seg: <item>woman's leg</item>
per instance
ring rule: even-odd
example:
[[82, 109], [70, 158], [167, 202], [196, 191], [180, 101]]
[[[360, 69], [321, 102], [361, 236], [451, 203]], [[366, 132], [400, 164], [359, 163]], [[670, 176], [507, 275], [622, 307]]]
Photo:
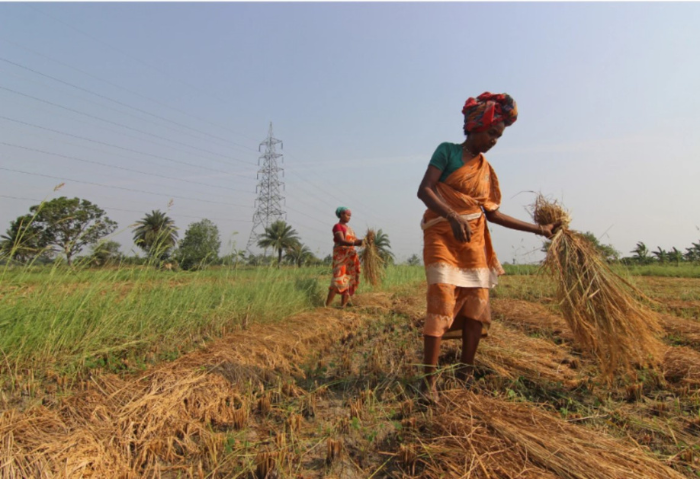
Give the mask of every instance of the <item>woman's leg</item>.
[[467, 378], [473, 375], [475, 355], [482, 335], [482, 323], [478, 321], [469, 318], [465, 318], [465, 322], [463, 326], [462, 337], [462, 352], [460, 362], [464, 365], [460, 371], [460, 374]]
[[341, 307], [344, 307], [348, 304], [350, 296], [349, 291], [347, 291], [341, 294]]
[[330, 306], [337, 292], [335, 289], [330, 288], [329, 291], [326, 302], [326, 307]]
[[435, 376], [434, 374], [437, 368], [441, 342], [441, 337], [428, 336], [424, 336], [424, 360], [425, 388], [429, 396], [437, 402], [438, 398]]

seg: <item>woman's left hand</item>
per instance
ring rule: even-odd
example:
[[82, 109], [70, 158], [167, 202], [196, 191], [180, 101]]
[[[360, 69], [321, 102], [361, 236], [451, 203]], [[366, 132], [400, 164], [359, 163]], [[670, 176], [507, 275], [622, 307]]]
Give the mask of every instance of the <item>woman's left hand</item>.
[[357, 241], [356, 239], [354, 243], [355, 245], [356, 246], [362, 246], [363, 242], [363, 240], [361, 239], [357, 239]]

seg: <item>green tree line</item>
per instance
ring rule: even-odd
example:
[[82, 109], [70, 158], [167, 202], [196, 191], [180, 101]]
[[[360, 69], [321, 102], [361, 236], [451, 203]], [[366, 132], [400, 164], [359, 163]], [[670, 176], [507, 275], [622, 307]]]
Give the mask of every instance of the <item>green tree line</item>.
[[[257, 245], [265, 254], [255, 254], [235, 249], [227, 255], [220, 256], [221, 241], [218, 228], [212, 221], [205, 219], [189, 225], [182, 239], [173, 219], [159, 209], [147, 213], [132, 226], [133, 243], [144, 252], [144, 257], [123, 255], [118, 242], [105, 239], [117, 229], [117, 223], [107, 217], [106, 212], [88, 200], [62, 197], [30, 207], [29, 212], [12, 221], [5, 235], [0, 236], [0, 258], [24, 265], [39, 262], [51, 262], [58, 258], [64, 259], [67, 265], [72, 266], [77, 262], [96, 267], [119, 264], [140, 264], [149, 263], [167, 269], [195, 270], [214, 265], [238, 266], [242, 264], [251, 266], [288, 265], [298, 266], [331, 265], [331, 254], [320, 260], [301, 240], [297, 232], [287, 222], [279, 220], [269, 225], [258, 239]], [[379, 229], [374, 240], [385, 263], [392, 263], [394, 259], [388, 235]], [[417, 256], [412, 256], [408, 263], [413, 264], [419, 262]], [[265, 255], [268, 250], [274, 252], [272, 256]], [[88, 250], [87, 255], [80, 255], [83, 250]]]

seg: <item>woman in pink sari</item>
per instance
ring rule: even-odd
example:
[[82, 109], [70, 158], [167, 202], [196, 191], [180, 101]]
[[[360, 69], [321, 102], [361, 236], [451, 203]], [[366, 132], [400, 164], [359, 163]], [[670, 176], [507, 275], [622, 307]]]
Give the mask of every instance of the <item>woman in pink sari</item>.
[[360, 263], [355, 247], [362, 245], [362, 240], [356, 238], [354, 231], [347, 225], [352, 215], [351, 211], [346, 207], [338, 207], [335, 212], [340, 221], [332, 229], [334, 238], [333, 259], [333, 276], [325, 306], [330, 306], [336, 294], [342, 294], [341, 307], [348, 306], [350, 298], [355, 292], [359, 285]]

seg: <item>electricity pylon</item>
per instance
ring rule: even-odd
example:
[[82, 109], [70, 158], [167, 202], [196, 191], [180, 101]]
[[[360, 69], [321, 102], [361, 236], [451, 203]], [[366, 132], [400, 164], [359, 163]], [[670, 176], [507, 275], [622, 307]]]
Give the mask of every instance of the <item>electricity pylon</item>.
[[259, 151], [265, 146], [264, 154], [258, 159], [258, 166], [262, 160], [262, 165], [257, 174], [258, 183], [256, 187], [257, 197], [255, 203], [255, 212], [253, 216], [253, 226], [246, 248], [250, 254], [251, 248], [257, 247], [257, 241], [266, 228], [272, 223], [286, 218], [286, 213], [282, 208], [285, 199], [282, 193], [285, 184], [279, 180], [280, 172], [284, 177], [284, 170], [278, 166], [277, 159], [284, 156], [275, 150], [278, 143], [283, 150], [283, 141], [274, 138], [272, 123], [270, 123], [268, 137], [259, 146]]

